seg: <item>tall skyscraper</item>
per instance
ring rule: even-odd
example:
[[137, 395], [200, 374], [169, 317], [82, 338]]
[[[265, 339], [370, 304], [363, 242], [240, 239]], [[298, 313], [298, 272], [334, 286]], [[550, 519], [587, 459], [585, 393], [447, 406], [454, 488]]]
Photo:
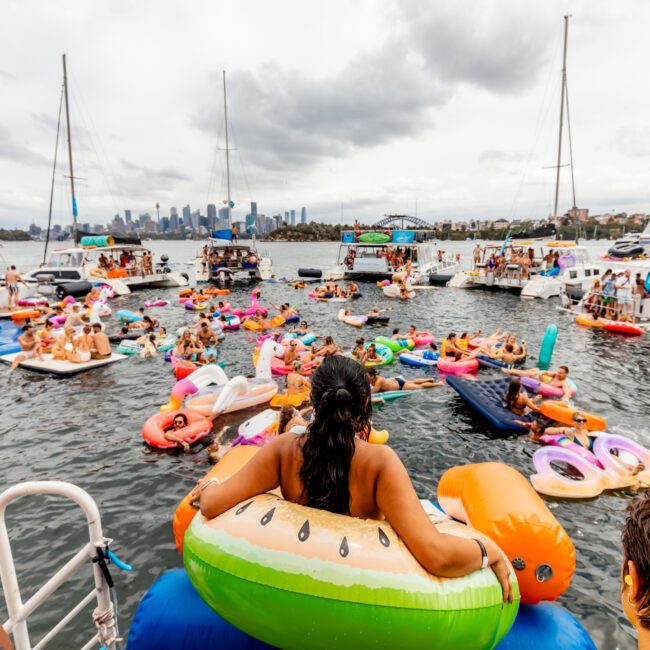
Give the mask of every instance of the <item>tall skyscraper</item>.
[[207, 226], [209, 230], [215, 230], [217, 223], [217, 212], [215, 204], [208, 204], [207, 209]]
[[191, 211], [190, 206], [189, 204], [182, 208], [182, 215], [183, 223], [186, 227], [191, 225]]
[[250, 213], [252, 217], [256, 218], [258, 214], [257, 209], [257, 203], [255, 202], [251, 202], [251, 208]]
[[295, 225], [296, 221], [296, 217], [295, 210], [291, 210], [290, 213], [290, 221], [291, 225]]
[[172, 207], [170, 211], [169, 224], [169, 230], [176, 233], [179, 229], [179, 220], [177, 211], [175, 207]]
[[307, 222], [307, 212], [306, 207], [302, 207], [301, 210], [301, 216], [300, 220], [301, 224], [306, 224]]
[[228, 210], [227, 206], [219, 209], [218, 214], [218, 225], [219, 229], [226, 229], [229, 227], [228, 218]]
[[289, 213], [290, 212], [286, 211], [284, 213], [284, 220], [285, 224], [289, 225], [290, 221], [289, 217]]
[[132, 221], [132, 213], [130, 209], [125, 209], [124, 213], [125, 215], [125, 222], [127, 223], [131, 223]]

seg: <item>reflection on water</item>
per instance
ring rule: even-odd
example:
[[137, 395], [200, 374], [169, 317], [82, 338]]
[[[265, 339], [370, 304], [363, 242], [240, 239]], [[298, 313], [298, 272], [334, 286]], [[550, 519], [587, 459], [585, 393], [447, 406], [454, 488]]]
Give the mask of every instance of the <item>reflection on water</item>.
[[[98, 501], [106, 534], [116, 539], [116, 553], [135, 567], [132, 574], [116, 574], [123, 632], [127, 628], [141, 595], [162, 572], [182, 564], [173, 544], [171, 522], [175, 507], [190, 486], [208, 470], [206, 453], [199, 448], [186, 455], [156, 453], [141, 444], [140, 427], [168, 399], [173, 377], [161, 356], [153, 360], [129, 359], [119, 364], [62, 380], [18, 370], [6, 379], [0, 423], [1, 487], [31, 479], [65, 479], [82, 486]], [[577, 329], [569, 316], [556, 310], [557, 302], [529, 302], [508, 294], [438, 288], [422, 291], [406, 305], [385, 299], [376, 285], [363, 284], [363, 297], [350, 306], [361, 314], [373, 306], [392, 307], [389, 326], [363, 330], [368, 338], [411, 324], [432, 329], [438, 339], [449, 332], [481, 329], [485, 334], [500, 326], [516, 331], [536, 354], [548, 322], [557, 322], [560, 331], [553, 362], [568, 364], [579, 388], [576, 403], [607, 417], [611, 429], [649, 444], [648, 405], [650, 399], [648, 342]], [[449, 387], [418, 393], [375, 410], [375, 427], [389, 429], [392, 445], [406, 464], [420, 497], [435, 498], [437, 482], [443, 470], [462, 463], [502, 460], [530, 476], [534, 446], [524, 439], [496, 437]], [[559, 601], [583, 622], [600, 648], [634, 647], [619, 604], [620, 529], [631, 493], [620, 491], [589, 501], [546, 500], [549, 506], [567, 530], [577, 549], [577, 571], [569, 592]], [[84, 541], [85, 529], [75, 509], [59, 500], [34, 497], [8, 509], [23, 597], [28, 597]], [[349, 347], [359, 332], [335, 319], [338, 306], [310, 301], [306, 292], [281, 285], [262, 284], [262, 303], [288, 301], [300, 307], [302, 314], [320, 335], [330, 334]], [[294, 273], [299, 266], [330, 266], [336, 253], [336, 244], [263, 244], [272, 254], [278, 276]], [[170, 306], [152, 311], [172, 330], [191, 321], [192, 315], [177, 305], [174, 290], [148, 290], [111, 301], [112, 309], [132, 309], [157, 296], [171, 300]], [[252, 335], [244, 331], [228, 334], [220, 352], [229, 376], [251, 372]], [[78, 576], [38, 613], [33, 640], [76, 602], [70, 596], [89, 586]], [[3, 253], [24, 270], [38, 261], [42, 249], [32, 244], [11, 245]], [[152, 242], [155, 252], [169, 252], [173, 260], [189, 260], [198, 248], [195, 242]], [[89, 629], [89, 618], [78, 624], [54, 647], [67, 648], [80, 645]], [[400, 365], [385, 372], [414, 377], [427, 372]], [[236, 426], [255, 411], [232, 413], [223, 421]], [[234, 291], [232, 303], [247, 304], [250, 287]], [[471, 243], [444, 244], [447, 251], [461, 250], [468, 261]], [[481, 369], [482, 377], [498, 371]]]

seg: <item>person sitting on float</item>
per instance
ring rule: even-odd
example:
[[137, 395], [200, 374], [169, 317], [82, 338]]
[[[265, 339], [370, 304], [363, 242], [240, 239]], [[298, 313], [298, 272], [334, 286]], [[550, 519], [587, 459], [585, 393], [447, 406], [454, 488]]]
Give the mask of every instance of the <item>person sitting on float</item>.
[[220, 482], [212, 478], [199, 483], [192, 494], [200, 499], [201, 513], [210, 520], [246, 500], [280, 487], [284, 498], [293, 503], [362, 519], [387, 520], [423, 568], [436, 576], [453, 578], [469, 574], [486, 565], [493, 570], [502, 587], [504, 601], [512, 602], [513, 596], [509, 578], [509, 567], [502, 551], [490, 540], [480, 542], [439, 532], [422, 507], [405, 467], [394, 450], [387, 446], [368, 444], [372, 413], [370, 387], [363, 367], [349, 358], [335, 357], [325, 360], [313, 376], [311, 396], [315, 415], [303, 434], [287, 433], [270, 440], [233, 478]]
[[190, 445], [178, 435], [174, 432], [177, 432], [188, 426], [188, 421], [186, 415], [182, 413], [177, 413], [174, 417], [171, 427], [164, 432], [164, 436], [167, 440], [180, 443], [182, 446], [184, 451], [189, 451]]
[[527, 396], [521, 385], [521, 380], [515, 377], [510, 380], [504, 398], [506, 408], [516, 415], [521, 416], [525, 415], [531, 412], [539, 412], [539, 409], [534, 400]]

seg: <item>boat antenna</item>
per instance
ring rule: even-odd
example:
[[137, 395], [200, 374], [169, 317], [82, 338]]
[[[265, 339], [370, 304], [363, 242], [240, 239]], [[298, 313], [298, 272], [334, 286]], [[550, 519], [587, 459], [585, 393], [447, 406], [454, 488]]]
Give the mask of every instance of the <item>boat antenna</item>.
[[78, 243], [77, 217], [78, 213], [74, 184], [74, 178], [71, 137], [70, 118], [68, 92], [66, 58], [65, 52], [62, 56], [63, 64], [64, 86], [64, 92], [66, 112], [67, 138], [70, 176], [69, 174], [71, 186], [74, 239], [75, 246]]
[[567, 53], [568, 31], [568, 22], [571, 15], [564, 15], [564, 39], [563, 58], [562, 79], [561, 94], [560, 115], [557, 158], [556, 175], [554, 210], [553, 216], [557, 216], [558, 207], [559, 189], [561, 162], [563, 125], [566, 85], [566, 67]]
[[226, 71], [223, 69], [223, 86], [224, 108], [225, 131], [226, 151], [227, 188], [227, 199], [228, 221], [229, 228], [232, 229], [231, 204], [231, 196], [230, 173], [229, 150], [228, 127], [227, 104], [226, 81]]
[[53, 199], [55, 180], [60, 128], [63, 101], [64, 87], [62, 84], [60, 99], [57, 124], [54, 158], [49, 206], [47, 227], [45, 244], [43, 258], [43, 264], [45, 263], [46, 259], [49, 242], [53, 203]]

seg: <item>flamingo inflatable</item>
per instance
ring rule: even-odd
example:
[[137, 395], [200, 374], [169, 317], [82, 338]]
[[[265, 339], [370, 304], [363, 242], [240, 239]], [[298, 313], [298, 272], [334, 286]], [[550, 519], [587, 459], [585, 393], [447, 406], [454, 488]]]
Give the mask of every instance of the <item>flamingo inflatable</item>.
[[241, 376], [237, 376], [229, 380], [222, 368], [212, 364], [199, 369], [186, 378], [176, 383], [172, 389], [169, 403], [161, 407], [162, 411], [172, 410], [180, 408], [185, 397], [194, 396], [186, 402], [186, 408], [212, 419], [224, 413], [228, 413], [268, 402], [278, 392], [278, 384], [272, 379], [271, 360], [276, 356], [284, 355], [284, 347], [271, 340], [266, 340], [261, 349], [255, 377], [251, 379]]

